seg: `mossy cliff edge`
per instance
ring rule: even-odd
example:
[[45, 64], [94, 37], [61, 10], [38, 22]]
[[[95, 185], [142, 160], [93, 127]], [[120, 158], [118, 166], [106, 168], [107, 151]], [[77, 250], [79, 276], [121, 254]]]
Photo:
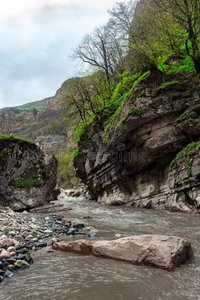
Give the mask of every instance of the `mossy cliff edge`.
[[57, 162], [54, 155], [42, 152], [38, 146], [32, 142], [19, 138], [9, 137], [11, 136], [0, 135], [0, 205], [5, 206], [9, 206], [15, 210], [19, 210], [28, 209], [40, 205], [53, 199], [53, 195], [56, 182]]
[[131, 90], [123, 102], [112, 115], [110, 109], [106, 108], [99, 112], [92, 122], [88, 126], [78, 143], [78, 150], [74, 156], [74, 163], [77, 175], [88, 187], [91, 198], [96, 200], [100, 203], [116, 205], [124, 204], [139, 207], [175, 210], [180, 211], [197, 211], [200, 207], [200, 121], [199, 79], [193, 76], [180, 76], [171, 84], [167, 84], [160, 89], [163, 79], [160, 73], [155, 74], [151, 73]]

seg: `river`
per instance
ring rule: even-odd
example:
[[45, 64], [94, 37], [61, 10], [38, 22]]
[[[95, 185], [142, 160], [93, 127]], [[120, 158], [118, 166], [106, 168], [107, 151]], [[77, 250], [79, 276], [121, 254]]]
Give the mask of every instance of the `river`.
[[[63, 214], [67, 220], [80, 221], [87, 226], [90, 225], [98, 229], [99, 239], [114, 239], [116, 233], [121, 233], [128, 236], [132, 235], [151, 234], [163, 234], [183, 237], [191, 242], [195, 253], [195, 258], [173, 272], [169, 272], [149, 267], [136, 266], [122, 262], [90, 256], [84, 256], [60, 252], [49, 252], [46, 248], [42, 250], [35, 252], [33, 257], [35, 262], [30, 268], [25, 270], [16, 276], [0, 285], [0, 300], [62, 300], [117, 300], [121, 299], [126, 300], [182, 300], [191, 299], [200, 300], [200, 216], [180, 213], [170, 213], [165, 211], [161, 211], [119, 207], [106, 207], [93, 202], [89, 202], [80, 198], [71, 198], [67, 197], [58, 201], [73, 208], [73, 210]], [[68, 236], [66, 240], [72, 240], [76, 237]]]

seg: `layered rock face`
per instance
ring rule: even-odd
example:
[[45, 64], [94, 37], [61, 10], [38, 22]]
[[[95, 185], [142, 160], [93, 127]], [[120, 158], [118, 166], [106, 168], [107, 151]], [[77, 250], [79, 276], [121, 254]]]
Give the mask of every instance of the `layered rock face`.
[[38, 146], [33, 143], [20, 139], [9, 137], [1, 137], [0, 140], [0, 205], [5, 206], [9, 206], [14, 210], [20, 210], [27, 209], [41, 205], [53, 199], [54, 189], [56, 185], [57, 161], [53, 154], [42, 152]]
[[137, 265], [147, 265], [160, 268], [165, 269], [169, 271], [173, 271], [177, 267], [186, 262], [188, 259], [193, 257], [193, 251], [190, 243], [182, 239], [177, 237], [173, 237], [156, 235], [146, 235], [142, 236], [136, 236], [121, 238], [117, 240], [111, 241], [98, 241], [78, 240], [70, 242], [57, 242], [52, 245], [53, 249], [85, 255], [93, 254], [95, 256], [109, 258], [127, 262]]
[[[154, 88], [154, 82], [149, 78], [134, 90], [134, 94], [129, 96], [111, 124], [105, 127], [106, 109], [96, 120], [82, 138], [79, 145], [79, 153], [75, 161], [76, 173], [89, 188], [91, 198], [96, 200], [100, 203], [117, 205], [126, 204], [138, 207], [165, 209], [180, 211], [189, 211], [198, 209], [200, 205], [200, 143], [200, 104], [198, 87], [192, 88], [188, 82], [158, 90]], [[190, 142], [190, 146], [186, 147]]]

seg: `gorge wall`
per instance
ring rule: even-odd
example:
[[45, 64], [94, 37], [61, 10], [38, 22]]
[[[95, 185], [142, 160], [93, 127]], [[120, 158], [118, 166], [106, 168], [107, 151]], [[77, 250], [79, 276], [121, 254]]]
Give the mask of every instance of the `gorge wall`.
[[41, 151], [39, 147], [35, 144], [22, 139], [9, 137], [10, 136], [0, 136], [0, 205], [5, 206], [10, 206], [12, 209], [17, 211], [27, 209], [41, 205], [49, 201], [54, 199], [54, 189], [56, 185], [57, 165], [57, 161], [53, 154]]
[[159, 88], [154, 76], [150, 76], [134, 88], [133, 92], [126, 97], [114, 117], [109, 119], [109, 112], [107, 108], [100, 112], [80, 140], [77, 155], [74, 162], [77, 176], [87, 185], [90, 193], [90, 198], [104, 204], [118, 205], [123, 204], [147, 208], [167, 209], [173, 211], [195, 211], [200, 208], [200, 110], [199, 85], [183, 79], [177, 84], [173, 84]]

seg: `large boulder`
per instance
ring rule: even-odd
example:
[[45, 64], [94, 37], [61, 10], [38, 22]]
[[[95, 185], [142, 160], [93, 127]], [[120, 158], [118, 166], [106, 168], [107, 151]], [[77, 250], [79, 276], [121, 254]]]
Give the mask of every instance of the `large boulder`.
[[0, 206], [8, 206], [17, 211], [36, 207], [45, 203], [53, 199], [54, 189], [56, 185], [57, 167], [57, 161], [54, 155], [50, 153], [41, 151], [41, 150], [37, 145], [32, 142], [26, 141], [22, 139], [5, 136], [0, 136]]
[[62, 242], [54, 243], [52, 247], [54, 250], [58, 250], [85, 255], [89, 255], [91, 254], [95, 256], [109, 258], [128, 262], [137, 265], [146, 265], [156, 267], [170, 271], [172, 271], [177, 267], [186, 262], [188, 259], [193, 257], [193, 251], [190, 243], [182, 238], [170, 236], [156, 235], [145, 235], [141, 236], [133, 236], [129, 237], [121, 238], [117, 240], [109, 241], [98, 241], [78, 240], [70, 242]]

